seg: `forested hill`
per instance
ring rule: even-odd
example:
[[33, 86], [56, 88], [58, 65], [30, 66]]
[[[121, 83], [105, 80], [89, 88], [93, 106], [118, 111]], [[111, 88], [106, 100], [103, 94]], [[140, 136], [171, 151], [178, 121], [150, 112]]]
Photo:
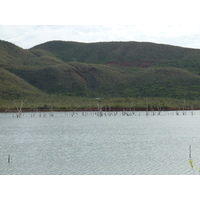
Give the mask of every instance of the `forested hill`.
[[139, 42], [112, 42], [84, 43], [60, 41], [52, 41], [38, 45], [28, 50], [23, 49], [15, 45], [5, 41], [0, 41], [0, 93], [1, 97], [6, 98], [25, 96], [36, 96], [44, 94], [54, 94], [59, 95], [97, 97], [101, 96], [108, 97], [158, 97], [167, 98], [165, 97], [184, 99], [200, 99], [200, 50], [153, 43]]
[[[169, 63], [176, 67], [181, 67], [181, 62], [189, 61], [192, 62], [196, 61], [200, 62], [200, 50], [187, 48], [183, 48], [174, 46], [159, 44], [150, 43], [144, 42], [110, 42], [88, 43], [69, 42], [57, 41], [52, 41], [33, 47], [34, 50], [38, 49], [42, 49], [52, 53], [55, 56], [66, 62], [78, 62], [91, 63], [102, 64], [125, 65], [139, 67], [146, 67], [158, 65], [162, 64], [163, 65], [169, 66]], [[193, 64], [189, 62], [190, 66]]]

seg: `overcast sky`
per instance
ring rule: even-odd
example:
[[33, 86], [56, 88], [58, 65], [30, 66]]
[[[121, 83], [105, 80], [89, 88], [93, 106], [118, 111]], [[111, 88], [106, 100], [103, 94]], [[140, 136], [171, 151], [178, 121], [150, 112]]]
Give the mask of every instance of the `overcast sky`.
[[130, 0], [116, 1], [104, 0], [100, 1], [90, 0], [73, 0], [72, 2], [68, 0], [46, 1], [39, 0], [31, 1], [20, 0], [16, 1], [8, 0], [1, 4], [0, 23], [0, 39], [11, 42], [23, 48], [30, 48], [38, 44], [53, 40], [58, 40], [84, 42], [122, 41], [152, 42], [200, 49], [200, 20], [199, 4], [198, 0], [192, 0], [188, 1], [182, 0]]
[[198, 26], [190, 25], [186, 26], [182, 25], [178, 25], [154, 26], [151, 30], [149, 27], [138, 25], [64, 25], [46, 26], [28, 25], [24, 26], [20, 25], [9, 26], [5, 25], [0, 25], [0, 39], [8, 41], [13, 43], [23, 48], [30, 48], [38, 44], [53, 40], [75, 41], [82, 42], [92, 42], [115, 41], [127, 41], [152, 42], [159, 43], [168, 44], [186, 47], [196, 48], [200, 48], [200, 25]]

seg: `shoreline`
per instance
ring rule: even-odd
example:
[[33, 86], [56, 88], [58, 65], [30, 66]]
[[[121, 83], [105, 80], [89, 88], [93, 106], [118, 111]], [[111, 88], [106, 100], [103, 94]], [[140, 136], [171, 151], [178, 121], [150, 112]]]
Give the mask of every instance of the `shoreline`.
[[[184, 109], [176, 108], [160, 108], [162, 109], [154, 108], [150, 109], [144, 108], [113, 108], [109, 109], [103, 109], [100, 111], [106, 112], [110, 112], [127, 111], [149, 111], [147, 112], [156, 111], [190, 111], [200, 110], [200, 108], [192, 108], [194, 109], [188, 108]], [[84, 110], [83, 108], [77, 109], [79, 108], [73, 109], [35, 109], [29, 108], [31, 109], [26, 108], [24, 110], [23, 108], [21, 112], [96, 112], [100, 110], [96, 109], [86, 108]], [[18, 113], [17, 109], [0, 109], [0, 113]]]

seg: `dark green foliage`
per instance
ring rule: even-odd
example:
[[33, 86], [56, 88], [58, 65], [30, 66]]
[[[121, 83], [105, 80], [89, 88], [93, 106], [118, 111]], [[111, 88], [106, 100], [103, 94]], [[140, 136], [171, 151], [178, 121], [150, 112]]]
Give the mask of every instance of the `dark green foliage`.
[[10, 99], [21, 97], [34, 96], [40, 95], [43, 93], [36, 88], [21, 78], [10, 72], [4, 69], [1, 69], [0, 67], [0, 96], [5, 98]]
[[75, 60], [79, 62], [93, 63], [104, 64], [108, 63], [115, 64], [120, 64], [136, 66], [140, 67], [140, 66], [144, 65], [150, 66], [148, 65], [156, 64], [161, 62], [170, 61], [176, 61], [184, 58], [193, 52], [195, 53], [197, 50], [190, 49], [172, 46], [168, 45], [164, 45], [151, 43], [125, 42], [112, 42], [86, 43], [69, 42], [57, 41], [51, 41], [53, 42], [48, 42], [37, 46], [33, 48], [34, 50], [39, 49], [45, 50], [52, 53], [57, 57], [61, 59], [66, 62], [72, 62]]
[[46, 95], [57, 95], [76, 97], [99, 97], [103, 98], [120, 97], [128, 99], [132, 97], [139, 98], [155, 97], [164, 98], [189, 99], [198, 100], [200, 97], [200, 50], [150, 43], [122, 42], [83, 43], [56, 41], [48, 42], [37, 46], [29, 50], [25, 50], [5, 41], [0, 41], [0, 94], [3, 99], [14, 97], [34, 97], [40, 95], [47, 97]]

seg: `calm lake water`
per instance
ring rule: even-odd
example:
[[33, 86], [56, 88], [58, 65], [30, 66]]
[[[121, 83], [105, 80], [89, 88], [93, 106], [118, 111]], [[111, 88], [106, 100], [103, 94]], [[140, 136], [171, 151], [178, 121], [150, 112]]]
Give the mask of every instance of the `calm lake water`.
[[[161, 115], [150, 113], [147, 117], [145, 112], [129, 112], [129, 116], [123, 114], [123, 112], [102, 112], [103, 116], [99, 117], [93, 112], [79, 112], [75, 113], [71, 112], [31, 113], [24, 113], [21, 118], [17, 118], [15, 113], [0, 113], [0, 174], [31, 175], [47, 174], [64, 175], [115, 175], [172, 175], [199, 174], [198, 169], [200, 166], [200, 112], [195, 110], [192, 116], [191, 110], [184, 114], [180, 111], [178, 116], [174, 110], [170, 112], [161, 112]], [[194, 168], [193, 170], [189, 163], [189, 145], [192, 145], [192, 157]]]

